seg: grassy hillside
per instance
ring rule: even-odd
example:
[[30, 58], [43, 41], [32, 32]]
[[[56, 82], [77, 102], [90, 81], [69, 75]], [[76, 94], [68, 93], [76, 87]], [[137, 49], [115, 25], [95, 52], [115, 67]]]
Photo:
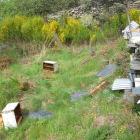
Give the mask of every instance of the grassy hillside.
[[[38, 16], [29, 17], [19, 16], [15, 16], [6, 18], [0, 22], [0, 113], [7, 103], [20, 101], [23, 117], [23, 122], [17, 128], [5, 130], [4, 127], [0, 133], [0, 139], [5, 140], [77, 140], [102, 140], [106, 139], [119, 140], [140, 140], [139, 130], [140, 131], [139, 111], [140, 109], [138, 105], [128, 104], [123, 102], [123, 91], [113, 91], [110, 89], [106, 92], [100, 91], [93, 96], [89, 94], [82, 99], [71, 102], [70, 100], [72, 92], [83, 91], [87, 90], [88, 94], [104, 81], [106, 80], [112, 83], [117, 78], [125, 78], [128, 76], [127, 71], [129, 69], [130, 53], [134, 50], [130, 50], [124, 46], [126, 46], [125, 40], [121, 37], [116, 29], [110, 28], [108, 21], [101, 25], [98, 21], [94, 20], [90, 26], [84, 26], [82, 21], [70, 17], [67, 15], [62, 16], [59, 22], [52, 20], [47, 24], [42, 17]], [[28, 117], [29, 113], [41, 108], [54, 114], [54, 118], [39, 120], [33, 120]], [[54, 74], [48, 74], [43, 71], [42, 66], [42, 62], [46, 60], [57, 61], [60, 69]], [[116, 71], [110, 76], [104, 78], [96, 76], [98, 71], [108, 64], [116, 64]], [[136, 22], [140, 23], [139, 11], [135, 9], [130, 9], [130, 18]], [[120, 26], [118, 15], [114, 15], [108, 19], [112, 25], [119, 28]], [[127, 23], [126, 13], [121, 15], [121, 16], [124, 21], [124, 28]]]
[[[109, 43], [94, 46], [92, 51], [88, 50], [85, 46], [73, 47], [75, 46], [68, 47], [48, 48], [45, 54], [41, 54], [25, 57], [21, 57], [21, 55], [17, 45], [13, 43], [13, 46], [1, 51], [1, 57], [5, 54], [9, 54], [9, 57], [15, 57], [15, 62], [11, 63], [8, 67], [0, 71], [0, 83], [1, 87], [0, 96], [0, 111], [7, 103], [20, 101], [24, 119], [22, 123], [16, 129], [10, 129], [7, 131], [3, 129], [0, 133], [0, 138], [3, 140], [55, 140], [98, 140], [109, 139], [130, 140], [134, 139], [138, 140], [140, 138], [139, 133], [140, 126], [139, 115], [137, 117], [138, 107], [128, 104], [123, 104], [123, 92], [109, 90], [108, 92], [104, 93], [101, 91], [93, 97], [89, 95], [82, 99], [71, 102], [70, 97], [72, 92], [87, 90], [89, 93], [97, 86], [105, 80], [112, 82], [119, 77], [125, 78], [127, 74], [126, 70], [129, 69], [129, 55], [128, 50], [125, 46], [125, 41], [121, 38], [116, 39], [118, 40], [107, 42]], [[29, 118], [28, 113], [37, 109], [42, 108], [56, 115], [53, 119], [35, 120]], [[47, 74], [43, 72], [42, 63], [45, 60], [57, 61], [59, 65], [59, 69], [57, 73], [53, 74]], [[117, 67], [115, 72], [110, 76], [105, 78], [97, 76], [97, 72], [102, 68], [109, 64], [116, 64]], [[24, 83], [31, 85], [25, 89]], [[47, 78], [52, 78], [52, 80], [44, 80]]]

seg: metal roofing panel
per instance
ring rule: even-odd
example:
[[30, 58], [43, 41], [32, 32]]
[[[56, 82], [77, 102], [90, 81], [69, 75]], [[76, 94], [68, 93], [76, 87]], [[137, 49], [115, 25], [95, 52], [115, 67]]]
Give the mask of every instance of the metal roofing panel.
[[132, 88], [132, 84], [130, 80], [131, 79], [115, 79], [115, 80], [112, 86], [112, 90], [117, 90], [130, 89]]
[[[133, 21], [129, 24], [131, 24], [131, 29], [137, 29], [139, 27], [139, 23], [138, 25], [135, 21]], [[122, 31], [124, 32], [125, 31], [129, 31], [129, 25]]]

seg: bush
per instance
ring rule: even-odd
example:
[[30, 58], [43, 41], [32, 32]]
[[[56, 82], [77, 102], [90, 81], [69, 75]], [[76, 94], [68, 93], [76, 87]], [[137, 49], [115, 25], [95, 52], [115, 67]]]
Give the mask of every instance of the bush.
[[54, 36], [56, 32], [57, 34], [59, 27], [59, 23], [56, 21], [53, 20], [49, 23], [47, 23], [43, 25], [42, 30], [42, 36], [43, 40], [45, 43], [49, 43], [52, 39]]
[[73, 18], [69, 18], [66, 23], [67, 23], [65, 27], [64, 28], [60, 30], [60, 34], [59, 36], [60, 40], [63, 44], [64, 42], [68, 43], [71, 43], [72, 41], [77, 44], [79, 44], [81, 41], [81, 43], [85, 40], [89, 39], [90, 37], [90, 33], [89, 29], [83, 26], [82, 25], [79, 20], [77, 20]]
[[41, 33], [42, 27], [44, 23], [44, 19], [39, 16], [35, 16], [31, 18], [30, 18], [25, 22], [23, 23], [21, 27], [21, 31], [23, 38], [29, 40], [33, 40], [37, 41], [42, 39], [40, 35], [41, 35]]
[[7, 18], [4, 20], [3, 21], [0, 27], [0, 40], [4, 41], [4, 40], [12, 38], [14, 39], [18, 37], [19, 38], [21, 38], [21, 25], [27, 20], [23, 17], [17, 16], [13, 16], [15, 17]]
[[107, 138], [110, 133], [109, 126], [105, 125], [98, 128], [99, 129], [92, 128], [87, 135], [87, 140], [103, 140], [107, 139]]

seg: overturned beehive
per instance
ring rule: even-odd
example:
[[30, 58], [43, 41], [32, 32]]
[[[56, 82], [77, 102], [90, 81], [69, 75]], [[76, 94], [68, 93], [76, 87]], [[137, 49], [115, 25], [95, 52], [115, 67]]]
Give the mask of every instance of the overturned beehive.
[[10, 128], [17, 127], [17, 126], [22, 120], [23, 119], [21, 110], [19, 102], [14, 102], [16, 103], [10, 103], [6, 105], [6, 107], [2, 110], [2, 114], [3, 122], [6, 130], [7, 129], [10, 127]]
[[55, 73], [58, 69], [58, 63], [53, 61], [44, 61], [43, 64], [43, 68], [44, 72], [49, 73]]

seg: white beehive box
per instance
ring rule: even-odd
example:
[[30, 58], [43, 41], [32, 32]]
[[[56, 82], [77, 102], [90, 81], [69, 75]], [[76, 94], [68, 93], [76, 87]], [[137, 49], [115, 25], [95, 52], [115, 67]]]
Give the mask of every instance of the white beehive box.
[[19, 102], [14, 102], [16, 103], [8, 103], [4, 109], [2, 111], [2, 116], [5, 129], [8, 129], [10, 126], [10, 128], [17, 127], [17, 126], [22, 120], [22, 114]]
[[135, 83], [135, 87], [139, 87], [140, 85], [140, 78], [134, 78]]
[[43, 64], [43, 70], [47, 73], [55, 73], [58, 69], [58, 63], [53, 61], [44, 61]]

